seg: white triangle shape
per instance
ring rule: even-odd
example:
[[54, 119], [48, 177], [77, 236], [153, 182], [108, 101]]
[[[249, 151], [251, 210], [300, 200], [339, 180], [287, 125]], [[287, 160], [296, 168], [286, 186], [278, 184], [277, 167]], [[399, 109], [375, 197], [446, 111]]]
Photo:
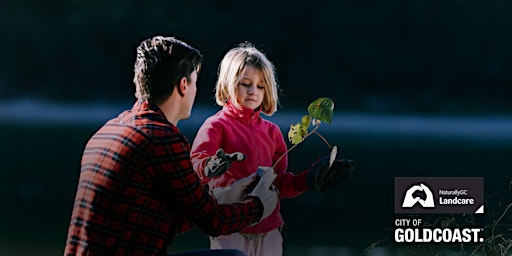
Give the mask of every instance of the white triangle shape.
[[477, 210], [475, 213], [476, 214], [484, 214], [484, 204], [482, 204]]

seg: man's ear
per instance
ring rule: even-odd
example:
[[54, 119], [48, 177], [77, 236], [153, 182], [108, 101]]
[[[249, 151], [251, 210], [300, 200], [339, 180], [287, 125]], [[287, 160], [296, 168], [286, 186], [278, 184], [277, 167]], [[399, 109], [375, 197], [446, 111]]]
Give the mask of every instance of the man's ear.
[[178, 87], [177, 85], [178, 92], [182, 97], [184, 96], [184, 92], [186, 92], [187, 88], [188, 82], [187, 78], [183, 77], [182, 77], [179, 82]]

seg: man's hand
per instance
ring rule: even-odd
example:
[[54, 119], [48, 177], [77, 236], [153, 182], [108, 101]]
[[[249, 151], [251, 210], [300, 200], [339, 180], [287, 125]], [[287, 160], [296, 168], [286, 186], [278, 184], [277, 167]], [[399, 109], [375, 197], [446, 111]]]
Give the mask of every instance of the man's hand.
[[217, 150], [215, 155], [210, 157], [207, 161], [204, 171], [205, 175], [210, 178], [220, 176], [226, 172], [234, 161], [241, 161], [245, 160], [246, 156], [242, 152], [237, 152], [230, 154], [226, 154], [222, 148]]
[[346, 159], [339, 160], [335, 160], [329, 168], [329, 162], [330, 156], [325, 156], [316, 161], [312, 166], [307, 177], [308, 185], [311, 189], [318, 191], [323, 191], [337, 186], [343, 181], [351, 178], [355, 169], [355, 161]]
[[211, 190], [212, 195], [214, 196], [219, 204], [229, 204], [236, 203], [242, 201], [245, 195], [244, 191], [248, 189], [249, 186], [253, 183], [256, 178], [256, 173], [252, 173], [252, 174], [248, 176], [241, 179], [237, 180], [228, 186], [226, 187], [218, 187]]
[[277, 205], [278, 199], [278, 191], [273, 188], [272, 184], [277, 176], [274, 172], [273, 168], [269, 167], [263, 167], [259, 166], [256, 175], [257, 178], [248, 187], [244, 192], [246, 193], [246, 197], [258, 197], [263, 205], [263, 213], [260, 221], [268, 217], [275, 209]]

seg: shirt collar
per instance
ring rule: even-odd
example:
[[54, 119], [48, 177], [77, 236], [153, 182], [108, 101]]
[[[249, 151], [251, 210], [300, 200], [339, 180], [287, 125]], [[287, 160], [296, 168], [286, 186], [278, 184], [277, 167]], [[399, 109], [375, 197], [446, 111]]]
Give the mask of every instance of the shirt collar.
[[141, 112], [150, 111], [154, 112], [164, 120], [168, 122], [168, 121], [164, 113], [163, 112], [157, 105], [151, 104], [147, 101], [141, 100], [137, 100], [134, 104], [132, 108], [132, 112], [136, 113], [137, 112]]
[[165, 116], [163, 112], [157, 105], [151, 104], [147, 101], [141, 100], [137, 100], [134, 104], [132, 108], [132, 110], [136, 111], [151, 110], [157, 112], [162, 115]]
[[223, 109], [231, 115], [243, 121], [249, 122], [257, 120], [260, 116], [261, 108], [262, 110], [261, 105], [258, 109], [254, 110], [241, 105], [240, 106], [239, 108], [236, 106], [230, 101], [229, 101], [224, 105]]

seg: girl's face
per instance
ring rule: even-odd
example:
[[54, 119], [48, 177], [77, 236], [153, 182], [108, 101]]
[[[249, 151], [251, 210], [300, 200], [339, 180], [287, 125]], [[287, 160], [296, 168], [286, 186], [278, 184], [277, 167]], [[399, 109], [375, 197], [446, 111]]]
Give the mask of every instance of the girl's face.
[[265, 86], [264, 81], [259, 78], [261, 78], [260, 74], [257, 69], [249, 65], [247, 65], [244, 73], [239, 84], [236, 88], [236, 94], [238, 102], [241, 105], [254, 110], [258, 108], [262, 104], [265, 91]]

